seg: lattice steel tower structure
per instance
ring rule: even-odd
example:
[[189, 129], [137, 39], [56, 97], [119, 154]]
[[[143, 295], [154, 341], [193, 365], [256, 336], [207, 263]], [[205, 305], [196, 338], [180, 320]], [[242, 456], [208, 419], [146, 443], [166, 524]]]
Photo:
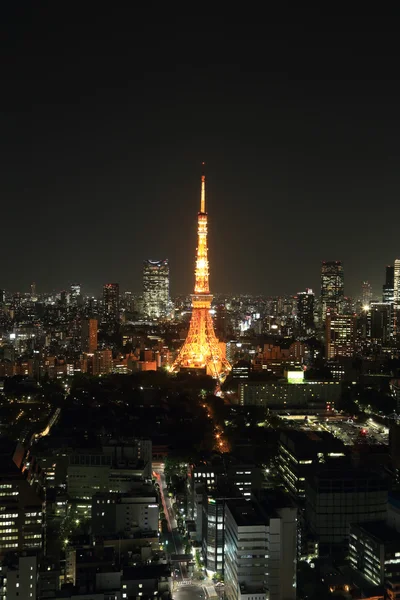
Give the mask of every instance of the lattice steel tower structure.
[[172, 367], [172, 371], [177, 371], [182, 368], [187, 369], [205, 369], [208, 374], [220, 380], [224, 379], [231, 369], [231, 367], [215, 334], [210, 308], [213, 297], [209, 290], [209, 268], [207, 238], [207, 221], [204, 164], [201, 180], [201, 196], [200, 211], [198, 215], [198, 241], [195, 271], [195, 281], [194, 294], [192, 294], [192, 316], [187, 337]]

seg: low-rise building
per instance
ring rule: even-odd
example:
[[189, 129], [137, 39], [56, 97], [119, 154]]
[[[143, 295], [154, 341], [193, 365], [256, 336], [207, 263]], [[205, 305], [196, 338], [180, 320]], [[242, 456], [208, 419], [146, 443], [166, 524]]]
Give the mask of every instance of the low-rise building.
[[252, 382], [248, 381], [239, 383], [239, 403], [244, 406], [280, 407], [304, 406], [309, 403], [322, 402], [328, 404], [333, 408], [335, 403], [340, 398], [341, 390], [341, 382], [332, 380], [326, 381], [308, 381], [290, 382], [286, 380], [278, 381]]
[[93, 535], [98, 536], [109, 535], [120, 533], [127, 535], [143, 531], [150, 531], [157, 532], [159, 519], [159, 507], [155, 490], [152, 484], [139, 483], [134, 486], [130, 492], [125, 494], [111, 493], [96, 493], [92, 499], [92, 529]]

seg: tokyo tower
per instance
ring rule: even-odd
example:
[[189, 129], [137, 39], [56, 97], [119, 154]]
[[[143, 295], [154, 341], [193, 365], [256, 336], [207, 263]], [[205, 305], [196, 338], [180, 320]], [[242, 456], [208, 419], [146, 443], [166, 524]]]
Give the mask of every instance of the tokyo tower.
[[200, 211], [198, 215], [198, 241], [195, 272], [195, 281], [194, 294], [192, 294], [192, 316], [187, 337], [172, 367], [172, 372], [181, 369], [205, 369], [206, 373], [221, 381], [225, 379], [231, 368], [223, 350], [215, 334], [210, 310], [213, 297], [209, 290], [209, 270], [207, 236], [207, 222], [205, 180], [204, 169], [201, 179], [201, 196]]

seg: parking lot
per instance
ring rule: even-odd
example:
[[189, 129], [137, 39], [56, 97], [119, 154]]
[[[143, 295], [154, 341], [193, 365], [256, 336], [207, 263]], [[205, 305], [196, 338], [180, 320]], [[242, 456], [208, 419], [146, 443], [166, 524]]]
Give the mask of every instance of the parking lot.
[[365, 443], [373, 445], [388, 445], [389, 441], [389, 432], [388, 428], [370, 418], [366, 423], [359, 423], [351, 418], [346, 418], [334, 416], [326, 418], [319, 416], [304, 416], [296, 415], [295, 419], [282, 417], [286, 424], [296, 429], [308, 431], [328, 431], [347, 445], [353, 445], [357, 443]]

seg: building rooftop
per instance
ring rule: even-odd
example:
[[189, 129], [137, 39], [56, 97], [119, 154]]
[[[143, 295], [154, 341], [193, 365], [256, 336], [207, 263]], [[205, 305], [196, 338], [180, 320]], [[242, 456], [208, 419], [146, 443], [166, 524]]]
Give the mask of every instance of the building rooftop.
[[259, 507], [255, 502], [243, 500], [238, 501], [228, 501], [228, 508], [238, 526], [260, 526], [269, 524], [267, 519], [266, 521], [266, 516], [260, 511]]
[[122, 580], [136, 580], [157, 579], [160, 577], [170, 577], [170, 567], [165, 564], [153, 564], [151, 565], [143, 565], [135, 567], [127, 567], [123, 569], [123, 573]]
[[280, 436], [280, 442], [294, 452], [299, 456], [314, 455], [318, 453], [333, 452], [347, 454], [347, 449], [343, 442], [334, 437], [331, 433], [327, 432], [301, 431], [292, 429], [294, 430], [289, 430], [281, 431]]
[[355, 524], [352, 525], [353, 528], [357, 528], [362, 531], [374, 538], [377, 542], [382, 543], [398, 542], [400, 546], [400, 533], [395, 530], [387, 525], [385, 521], [370, 521], [372, 522], [367, 522]]

